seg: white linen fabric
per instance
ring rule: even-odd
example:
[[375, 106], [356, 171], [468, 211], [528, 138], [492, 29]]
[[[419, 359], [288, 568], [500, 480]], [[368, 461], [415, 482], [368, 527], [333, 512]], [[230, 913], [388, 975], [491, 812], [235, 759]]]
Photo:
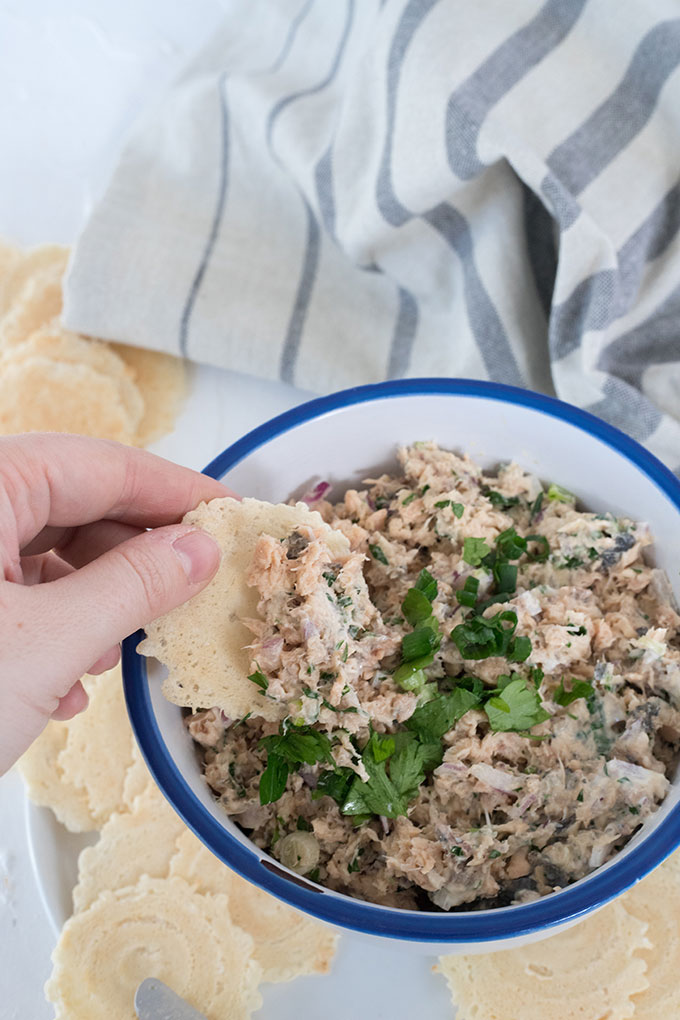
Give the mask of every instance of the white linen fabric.
[[551, 393], [594, 412], [644, 443], [676, 471], [680, 463], [680, 6], [676, 0], [483, 0], [232, 0], [220, 31], [135, 131], [75, 250], [66, 286], [65, 323], [78, 331], [171, 352], [321, 392], [401, 376], [459, 376], [493, 380]]

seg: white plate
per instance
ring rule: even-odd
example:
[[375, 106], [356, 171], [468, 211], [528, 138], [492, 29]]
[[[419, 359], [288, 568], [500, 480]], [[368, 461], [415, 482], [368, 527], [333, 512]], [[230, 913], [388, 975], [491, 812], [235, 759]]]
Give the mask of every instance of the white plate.
[[[436, 958], [412, 955], [346, 936], [341, 937], [331, 974], [321, 977], [304, 977], [288, 983], [262, 986], [264, 1005], [255, 1015], [258, 1020], [310, 1020], [322, 1017], [326, 1020], [346, 1020], [354, 1014], [377, 1020], [400, 1020], [405, 1017], [425, 1017], [429, 1020], [452, 1020], [452, 1008], [444, 980], [430, 971]], [[96, 834], [71, 834], [59, 823], [49, 809], [37, 807], [27, 801], [26, 822], [29, 850], [37, 884], [45, 910], [57, 935], [71, 912], [71, 892], [77, 877], [77, 858], [82, 849], [96, 841]]]

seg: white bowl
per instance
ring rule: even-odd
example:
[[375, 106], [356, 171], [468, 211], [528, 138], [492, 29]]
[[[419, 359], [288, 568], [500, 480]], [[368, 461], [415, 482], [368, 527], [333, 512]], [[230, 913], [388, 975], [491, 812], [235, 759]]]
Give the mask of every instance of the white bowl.
[[[444, 448], [467, 452], [486, 469], [512, 459], [544, 480], [553, 480], [575, 493], [587, 508], [648, 521], [656, 541], [653, 555], [677, 589], [680, 560], [680, 483], [660, 462], [627, 436], [588, 414], [551, 398], [496, 384], [460, 380], [426, 379], [401, 381], [356, 388], [310, 402], [276, 418], [237, 441], [206, 468], [207, 473], [224, 480], [234, 491], [278, 503], [300, 495], [312, 482], [322, 478], [333, 483], [330, 498], [338, 499], [347, 487], [394, 465], [396, 447], [420, 439], [434, 439]], [[215, 802], [201, 774], [199, 762], [179, 709], [160, 695], [161, 666], [136, 654], [140, 631], [124, 643], [124, 681], [132, 725], [149, 768], [171, 804], [211, 851], [244, 877], [308, 914], [344, 929], [396, 941], [425, 952], [474, 952], [495, 950], [545, 937], [573, 924], [635, 883], [680, 845], [680, 782], [676, 781], [660, 809], [610, 862], [571, 886], [532, 903], [485, 910], [448, 913], [387, 908], [324, 889], [288, 871], [251, 842]]]

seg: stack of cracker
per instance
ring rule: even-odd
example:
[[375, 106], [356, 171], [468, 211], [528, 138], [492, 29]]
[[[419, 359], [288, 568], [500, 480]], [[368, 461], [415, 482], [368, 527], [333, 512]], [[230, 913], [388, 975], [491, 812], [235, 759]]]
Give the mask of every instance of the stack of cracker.
[[53, 955], [53, 972], [46, 986], [46, 996], [56, 1007], [56, 1020], [134, 1020], [133, 997], [138, 984], [148, 976], [160, 978], [211, 1020], [243, 1020], [260, 1006], [259, 982], [289, 981], [302, 974], [327, 973], [337, 942], [334, 933], [241, 879], [222, 864], [199, 841], [164, 800], [150, 776], [137, 749], [127, 717], [119, 669], [83, 680], [91, 701], [86, 712], [66, 722], [52, 722], [18, 763], [30, 796], [37, 804], [49, 806], [69, 831], [99, 830], [98, 842], [80, 853], [78, 882], [73, 892], [74, 914], [65, 925]]
[[186, 372], [183, 362], [169, 355], [88, 338], [65, 330], [59, 321], [62, 308], [62, 281], [68, 261], [68, 249], [48, 244], [26, 252], [0, 243], [0, 435], [32, 431], [61, 431], [117, 440], [130, 445], [145, 446], [171, 429], [186, 389]]

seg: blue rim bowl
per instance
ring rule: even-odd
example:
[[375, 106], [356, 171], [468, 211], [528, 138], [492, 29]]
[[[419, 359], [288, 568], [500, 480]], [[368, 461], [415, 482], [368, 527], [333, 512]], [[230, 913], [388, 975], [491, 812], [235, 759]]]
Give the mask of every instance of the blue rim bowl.
[[[620, 857], [575, 885], [527, 904], [478, 911], [439, 913], [388, 908], [333, 892], [326, 895], [306, 883], [298, 883], [262, 865], [263, 852], [253, 845], [251, 850], [229, 833], [210, 813], [187, 785], [164, 740], [152, 707], [145, 659], [135, 651], [145, 632], [140, 630], [123, 641], [123, 669], [125, 696], [132, 726], [144, 759], [158, 786], [185, 823], [218, 858], [247, 880], [311, 916], [352, 931], [415, 943], [449, 945], [499, 942], [562, 928], [610, 901], [650, 872], [680, 845], [680, 804], [675, 805], [633, 853]], [[552, 418], [557, 418], [613, 447], [659, 488], [680, 513], [680, 482], [658, 459], [631, 438], [593, 415], [553, 398], [501, 384], [459, 379], [426, 378], [395, 381], [352, 388], [304, 403], [252, 430], [221, 453], [205, 468], [203, 473], [219, 479], [259, 447], [296, 426], [350, 405], [408, 395], [454, 395], [495, 400], [532, 409]]]

